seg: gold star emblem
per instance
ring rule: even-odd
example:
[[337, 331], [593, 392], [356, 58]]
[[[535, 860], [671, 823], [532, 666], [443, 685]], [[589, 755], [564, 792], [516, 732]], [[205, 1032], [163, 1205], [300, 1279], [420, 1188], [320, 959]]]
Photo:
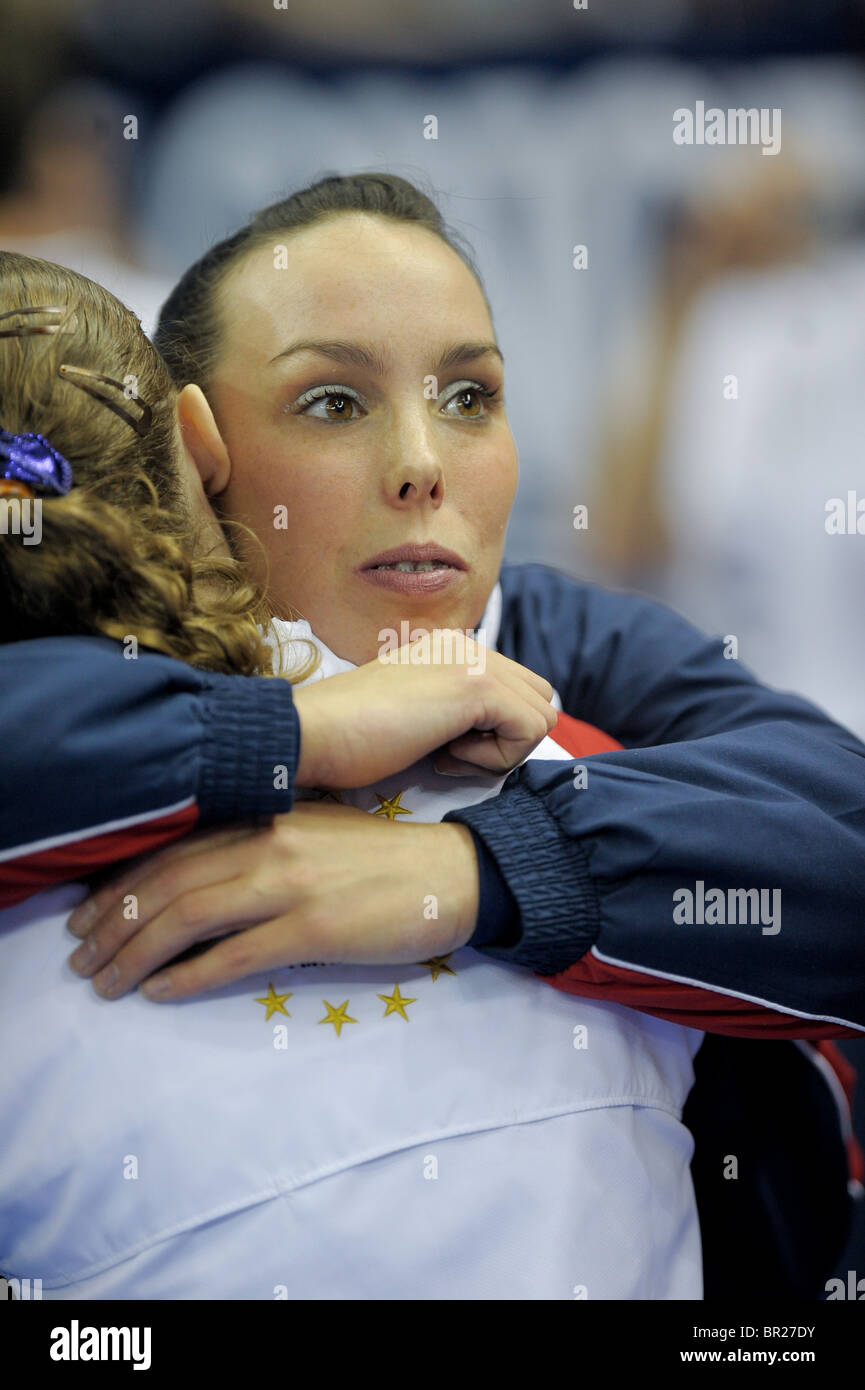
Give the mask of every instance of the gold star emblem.
[[394, 820], [399, 815], [414, 814], [411, 810], [401, 807], [400, 802], [400, 798], [404, 793], [400, 792], [393, 799], [388, 799], [376, 792], [375, 794], [378, 798], [381, 805], [372, 813], [376, 815], [384, 815], [390, 820]]
[[390, 996], [379, 993], [377, 997], [386, 1002], [387, 1006], [384, 1017], [386, 1017], [393, 1012], [397, 1012], [407, 1021], [409, 1021], [408, 1016], [405, 1011], [405, 1006], [413, 1002], [417, 1002], [416, 998], [404, 998], [401, 996], [399, 986], [395, 984], [394, 993]]
[[338, 791], [333, 790], [325, 792], [321, 799], [323, 801], [330, 799], [340, 804], [344, 804], [343, 800]]
[[278, 995], [275, 992], [272, 983], [269, 983], [268, 990], [268, 996], [261, 998], [256, 998], [254, 1001], [266, 1006], [267, 1010], [265, 1021], [269, 1020], [273, 1013], [279, 1012], [289, 1017], [291, 1016], [283, 1006], [286, 999], [293, 996], [289, 993]]
[[433, 981], [437, 980], [439, 973], [445, 972], [455, 976], [456, 973], [447, 963], [452, 953], [441, 956], [435, 956], [426, 961], [420, 963], [424, 966], [430, 968]]
[[326, 1000], [322, 1000], [328, 1012], [326, 1017], [318, 1021], [320, 1023], [332, 1023], [336, 1030], [337, 1036], [341, 1036], [341, 1028], [343, 1024], [349, 1022], [356, 1023], [356, 1020], [347, 1016], [344, 1012], [348, 1004], [348, 1000], [344, 1001], [338, 1008], [334, 1008]]

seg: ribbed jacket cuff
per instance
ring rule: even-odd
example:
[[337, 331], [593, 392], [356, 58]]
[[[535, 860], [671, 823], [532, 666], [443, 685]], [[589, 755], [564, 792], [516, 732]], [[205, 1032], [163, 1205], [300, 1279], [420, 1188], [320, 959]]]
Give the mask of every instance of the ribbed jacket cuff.
[[482, 946], [512, 947], [521, 935], [520, 916], [518, 906], [495, 860], [480, 837], [470, 828], [479, 869], [479, 909], [474, 933], [466, 944], [478, 949]]
[[288, 681], [277, 678], [254, 677], [246, 678], [213, 673], [199, 699], [203, 727], [202, 754], [198, 792], [201, 822], [219, 822], [270, 816], [291, 811], [294, 800], [294, 780], [299, 757], [299, 723]]
[[482, 953], [512, 964], [521, 964], [545, 975], [557, 973], [579, 960], [596, 940], [600, 926], [600, 904], [589, 872], [586, 854], [579, 842], [565, 834], [539, 797], [515, 783], [497, 797], [445, 814], [444, 820], [464, 823], [480, 838], [494, 858], [520, 910], [521, 933], [512, 947], [478, 946]]

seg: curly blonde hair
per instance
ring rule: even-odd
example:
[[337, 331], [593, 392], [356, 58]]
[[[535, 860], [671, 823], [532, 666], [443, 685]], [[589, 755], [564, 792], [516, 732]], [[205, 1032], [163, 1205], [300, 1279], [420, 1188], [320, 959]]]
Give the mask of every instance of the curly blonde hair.
[[[73, 486], [68, 495], [41, 497], [41, 542], [28, 544], [9, 527], [0, 532], [0, 643], [51, 635], [98, 634], [121, 640], [134, 636], [141, 644], [202, 669], [247, 675], [272, 673], [273, 654], [260, 635], [272, 617], [262, 592], [250, 582], [237, 560], [198, 554], [200, 525], [184, 497], [175, 409], [176, 392], [164, 363], [132, 313], [104, 288], [68, 269], [14, 252], [0, 252], [0, 311], [7, 336], [0, 337], [0, 426], [11, 433], [40, 433], [72, 466]], [[135, 396], [151, 407], [150, 425], [142, 435], [134, 427], [140, 415]], [[112, 379], [117, 385], [99, 384], [97, 397], [82, 384], [95, 379], [74, 369]], [[293, 671], [293, 682], [307, 676], [315, 661]], [[61, 313], [34, 312], [46, 305]], [[58, 371], [62, 364], [73, 368], [67, 376]]]

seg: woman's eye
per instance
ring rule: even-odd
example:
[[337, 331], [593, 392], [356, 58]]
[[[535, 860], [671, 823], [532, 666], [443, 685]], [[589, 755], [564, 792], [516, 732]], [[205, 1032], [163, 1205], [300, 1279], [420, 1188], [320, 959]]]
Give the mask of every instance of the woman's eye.
[[463, 419], [473, 419], [480, 418], [487, 413], [487, 402], [496, 396], [497, 392], [489, 390], [477, 384], [460, 384], [457, 390], [451, 394], [446, 403], [444, 413]]
[[361, 411], [359, 399], [345, 388], [337, 387], [320, 387], [305, 393], [292, 408], [293, 413], [297, 413], [314, 418], [338, 422], [359, 418]]

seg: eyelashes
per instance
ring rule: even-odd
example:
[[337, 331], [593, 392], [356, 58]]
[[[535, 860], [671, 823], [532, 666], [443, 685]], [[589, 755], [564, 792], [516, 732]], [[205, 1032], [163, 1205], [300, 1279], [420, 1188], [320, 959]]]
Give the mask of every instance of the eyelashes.
[[[335, 423], [347, 422], [359, 417], [355, 414], [343, 416], [328, 414], [313, 415], [310, 408], [318, 403], [339, 399], [351, 402], [353, 409], [366, 410], [365, 405], [361, 396], [352, 388], [335, 383], [312, 387], [292, 402], [283, 407], [283, 414], [305, 415]], [[488, 387], [479, 381], [465, 380], [453, 384], [447, 389], [449, 393], [443, 404], [444, 409], [462, 396], [472, 394], [491, 404], [501, 403], [502, 386]], [[484, 418], [488, 414], [485, 410], [476, 416], [465, 416], [453, 415], [449, 417], [467, 420]]]
[[[484, 387], [481, 383], [473, 382], [457, 383], [452, 390], [445, 404], [449, 407], [452, 403], [459, 401], [460, 397], [470, 394], [479, 397], [486, 402], [493, 402], [500, 398], [501, 387], [491, 388]], [[476, 416], [451, 415], [450, 418], [468, 420], [476, 420], [485, 418], [489, 412], [486, 408]]]
[[303, 393], [296, 401], [285, 406], [284, 412], [298, 415], [308, 413], [308, 407], [318, 402], [334, 398], [348, 400], [358, 407], [362, 407], [362, 401], [359, 395], [350, 388], [334, 384], [315, 387]]

